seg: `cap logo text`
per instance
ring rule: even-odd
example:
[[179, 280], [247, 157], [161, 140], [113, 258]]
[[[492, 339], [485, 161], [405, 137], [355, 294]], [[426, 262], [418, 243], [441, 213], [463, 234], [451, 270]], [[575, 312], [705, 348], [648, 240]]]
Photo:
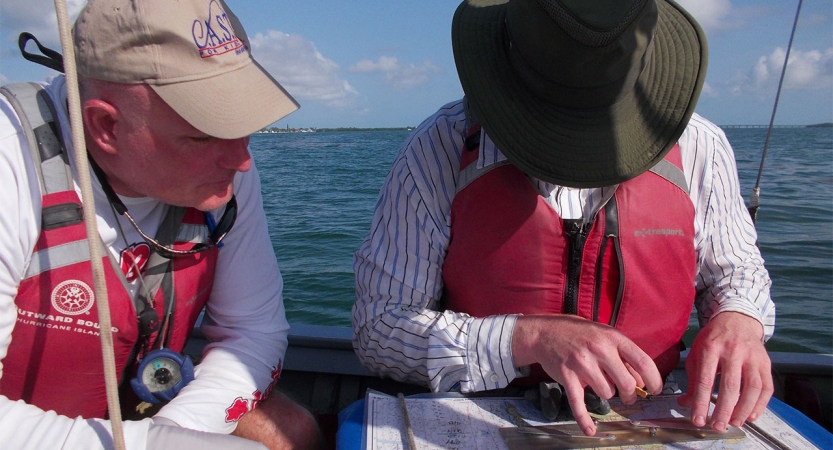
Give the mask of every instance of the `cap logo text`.
[[235, 33], [228, 16], [216, 0], [213, 0], [209, 3], [208, 18], [204, 20], [198, 19], [193, 22], [192, 27], [192, 36], [202, 58], [206, 58], [221, 55], [233, 51], [237, 53], [241, 52], [245, 50], [245, 46]]

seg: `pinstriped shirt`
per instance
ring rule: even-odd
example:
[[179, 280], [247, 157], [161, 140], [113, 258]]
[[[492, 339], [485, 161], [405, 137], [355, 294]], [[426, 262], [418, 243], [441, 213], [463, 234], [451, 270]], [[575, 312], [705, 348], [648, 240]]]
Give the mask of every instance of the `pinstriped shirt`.
[[[459, 163], [467, 126], [462, 100], [446, 105], [416, 128], [401, 148], [381, 189], [368, 235], [354, 255], [357, 300], [353, 307], [354, 348], [365, 366], [377, 375], [428, 386], [435, 392], [452, 391], [470, 392], [502, 388], [521, 373], [512, 360], [511, 339], [517, 315], [474, 317], [458, 312], [437, 310], [443, 287], [441, 270], [449, 242], [451, 205], [459, 179]], [[756, 244], [757, 235], [741, 195], [733, 151], [721, 129], [695, 113], [679, 140], [685, 177], [695, 209], [694, 238], [698, 269], [692, 280], [696, 289], [695, 307], [701, 328], [712, 316], [725, 311], [739, 312], [761, 321], [766, 341], [774, 332], [775, 308], [769, 293], [771, 282]], [[568, 188], [533, 179], [534, 186], [562, 218], [590, 220], [617, 186], [592, 189]], [[478, 166], [483, 168], [507, 159], [483, 131]]]

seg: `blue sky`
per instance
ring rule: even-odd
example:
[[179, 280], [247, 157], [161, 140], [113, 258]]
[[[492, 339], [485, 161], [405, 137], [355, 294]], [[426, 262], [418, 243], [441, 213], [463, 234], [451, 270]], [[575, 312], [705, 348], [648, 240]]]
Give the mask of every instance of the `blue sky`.
[[[240, 18], [250, 38], [254, 56], [293, 94], [303, 107], [275, 125], [283, 127], [391, 127], [416, 125], [444, 104], [462, 96], [450, 45], [450, 23], [458, 0], [422, 0], [415, 2], [384, 0], [227, 0], [227, 4]], [[696, 111], [719, 124], [768, 124], [798, 0], [679, 0], [705, 28], [709, 42], [709, 73]], [[804, 0], [775, 121], [776, 124], [807, 124], [833, 121], [833, 3], [829, 0]], [[18, 33], [30, 30], [49, 47], [60, 49], [52, 0], [1, 0], [0, 5], [0, 82], [42, 80], [53, 73], [20, 57], [16, 45]], [[74, 19], [85, 0], [68, 0], [69, 18]]]

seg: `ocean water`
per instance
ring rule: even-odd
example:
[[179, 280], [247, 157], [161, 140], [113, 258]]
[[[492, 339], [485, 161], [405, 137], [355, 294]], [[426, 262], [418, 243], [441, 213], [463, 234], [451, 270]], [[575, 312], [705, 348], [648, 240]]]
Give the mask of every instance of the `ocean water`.
[[[379, 190], [397, 151], [410, 132], [403, 130], [380, 130], [303, 133], [255, 134], [250, 145], [261, 176], [265, 207], [273, 243], [284, 279], [284, 294], [289, 322], [350, 326], [350, 309], [354, 300], [354, 277], [352, 271], [352, 256], [369, 229], [371, 216]], [[833, 128], [775, 128], [772, 132], [761, 180], [761, 204], [757, 219], [760, 247], [773, 281], [772, 294], [777, 306], [776, 334], [767, 344], [769, 350], [833, 353]], [[763, 128], [730, 128], [725, 130], [735, 150], [743, 194], [747, 202], [757, 176], [767, 130]]]

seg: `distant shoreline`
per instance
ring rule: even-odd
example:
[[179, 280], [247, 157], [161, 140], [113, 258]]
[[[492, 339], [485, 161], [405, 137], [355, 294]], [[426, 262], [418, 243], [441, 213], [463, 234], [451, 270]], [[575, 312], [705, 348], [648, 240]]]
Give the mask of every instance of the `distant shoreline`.
[[[283, 128], [271, 127], [257, 132], [254, 134], [269, 134], [292, 133], [327, 132], [362, 131], [412, 131], [414, 127], [409, 126], [407, 127], [383, 127], [369, 128], [347, 127], [323, 128], [307, 127], [309, 128]], [[833, 127], [833, 122], [820, 123], [805, 125], [774, 125], [773, 128], [824, 128]], [[721, 128], [768, 128], [768, 125], [720, 125]]]
[[268, 134], [291, 133], [325, 132], [359, 131], [410, 131], [414, 129], [414, 127], [392, 127], [370, 128], [343, 127], [331, 128], [281, 128], [271, 127], [257, 132], [254, 134]]
[[[773, 128], [812, 128], [829, 127], [833, 127], [833, 122], [829, 122], [827, 123], [822, 123], [806, 125], [773, 125]], [[768, 128], [768, 125], [718, 125], [722, 128]]]

